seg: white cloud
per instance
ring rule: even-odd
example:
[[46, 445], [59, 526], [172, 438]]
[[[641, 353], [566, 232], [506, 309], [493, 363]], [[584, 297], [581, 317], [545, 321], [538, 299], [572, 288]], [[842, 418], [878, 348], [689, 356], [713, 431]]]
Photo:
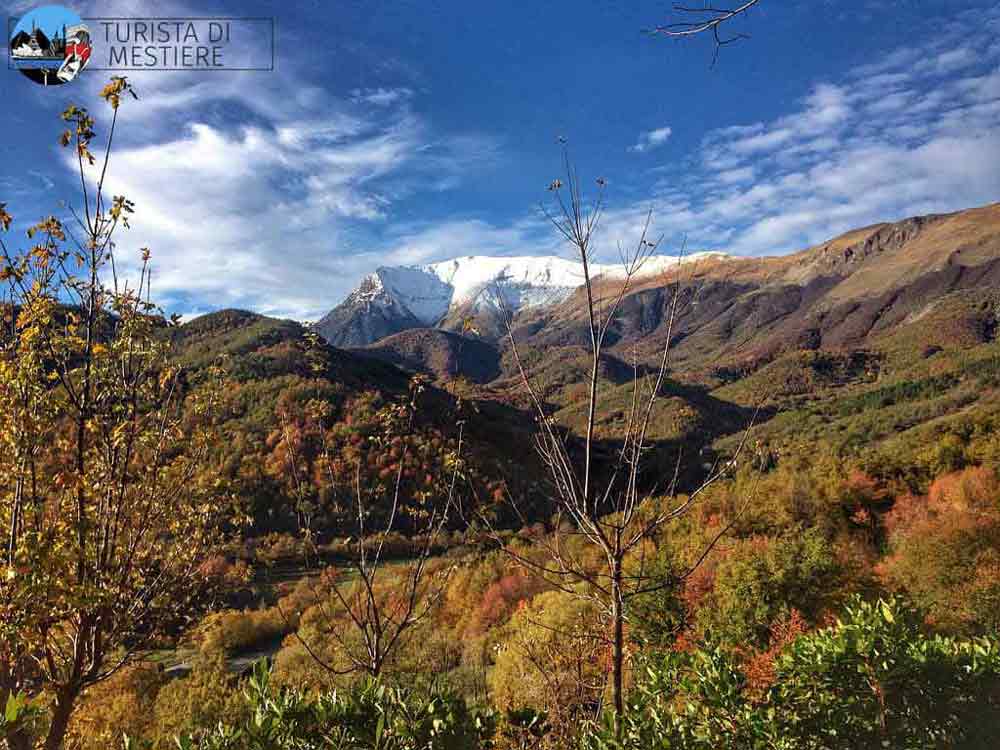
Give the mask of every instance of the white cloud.
[[734, 184], [743, 183], [753, 179], [756, 170], [751, 166], [737, 168], [723, 171], [716, 175], [717, 179], [724, 184]]
[[[499, 141], [481, 133], [438, 133], [412, 107], [418, 92], [406, 85], [378, 86], [335, 94], [314, 84], [314, 62], [296, 57], [288, 44], [277, 69], [264, 75], [250, 72], [197, 76], [187, 72], [135, 72], [129, 76], [141, 99], [123, 103], [107, 178], [106, 193], [127, 195], [137, 205], [131, 228], [118, 235], [119, 270], [134, 270], [139, 247], [149, 245], [153, 254], [153, 292], [166, 309], [183, 313], [234, 306], [280, 316], [315, 320], [341, 299], [402, 238], [388, 228], [400, 219], [398, 205], [414, 195], [450, 190], [495, 161]], [[83, 8], [82, 15], [143, 17], [137, 4], [119, 1], [112, 6]], [[178, 4], [159, 11], [177, 17], [204, 15]], [[100, 133], [108, 132], [109, 109], [94, 106]], [[87, 76], [92, 97], [101, 86], [101, 76]], [[66, 167], [72, 171], [77, 163], [67, 158]]]
[[668, 126], [663, 127], [640, 133], [638, 140], [634, 145], [629, 147], [629, 151], [637, 153], [648, 151], [662, 145], [668, 140], [672, 133], [672, 128]]
[[[387, 124], [367, 126], [363, 135], [352, 137], [334, 136], [319, 123], [304, 122], [277, 130], [248, 127], [235, 132], [195, 122], [173, 138], [157, 144], [121, 148], [113, 155], [107, 183], [108, 193], [128, 195], [137, 204], [131, 232], [122, 235], [121, 253], [127, 252], [129, 236], [141, 237], [153, 247], [155, 268], [155, 288], [167, 300], [193, 295], [219, 306], [246, 306], [268, 313], [313, 319], [338, 300], [370, 260], [359, 254], [348, 230], [357, 222], [379, 222], [391, 212], [392, 200], [380, 187], [382, 178], [432, 172], [427, 181], [441, 179], [440, 170], [465, 160], [446, 139], [428, 146], [423, 125], [409, 114]], [[401, 181], [393, 190], [406, 191]]]
[[498, 227], [480, 219], [455, 219], [437, 223], [425, 223], [397, 228], [386, 249], [380, 255], [379, 265], [427, 263], [467, 255], [484, 255], [488, 256], [557, 254], [561, 251], [559, 242], [553, 237], [548, 224], [540, 219], [526, 219], [505, 227]]
[[413, 90], [407, 87], [389, 88], [380, 87], [372, 89], [356, 89], [351, 92], [353, 101], [379, 106], [390, 106], [402, 102], [411, 98], [414, 94]]
[[935, 72], [942, 73], [947, 73], [967, 67], [977, 61], [978, 57], [972, 50], [967, 47], [960, 47], [960, 48], [949, 50], [938, 55], [932, 62]]
[[801, 148], [808, 139], [820, 137], [829, 138], [836, 134], [851, 115], [850, 101], [845, 88], [824, 83], [814, 87], [805, 100], [803, 108], [794, 114], [780, 118], [771, 123], [759, 123], [743, 126], [731, 126], [714, 131], [705, 138], [704, 146], [706, 166], [722, 169], [729, 169], [753, 157], [773, 152], [780, 148]]

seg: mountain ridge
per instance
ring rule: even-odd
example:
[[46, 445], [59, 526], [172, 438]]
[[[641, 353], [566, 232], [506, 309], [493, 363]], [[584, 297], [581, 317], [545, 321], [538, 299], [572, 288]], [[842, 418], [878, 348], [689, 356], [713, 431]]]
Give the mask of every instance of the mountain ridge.
[[[992, 326], [977, 305], [1000, 287], [1000, 202], [946, 214], [933, 214], [862, 226], [793, 254], [753, 257], [706, 253], [689, 256], [684, 264], [669, 256], [654, 256], [652, 266], [634, 280], [607, 335], [607, 354], [624, 363], [649, 364], [655, 360], [667, 335], [673, 336], [673, 367], [704, 378], [706, 373], [758, 368], [787, 351], [838, 350], [875, 346], [899, 327], [923, 316], [935, 301], [953, 296], [965, 301], [955, 330]], [[580, 286], [569, 288], [578, 265], [552, 256], [496, 258], [467, 256], [426, 267], [379, 268], [315, 327], [328, 342], [443, 380], [462, 375], [484, 385], [494, 373], [498, 383], [511, 374], [503, 320], [498, 312], [505, 305], [511, 312], [515, 336], [524, 347], [545, 352], [588, 345], [589, 337], [585, 295]], [[599, 300], [616, 296], [620, 277], [611, 266], [593, 267], [593, 291]], [[671, 333], [669, 306], [674, 282], [682, 282], [682, 304]], [[459, 335], [454, 339], [426, 331], [446, 331]], [[462, 343], [477, 338], [485, 347]], [[939, 344], [932, 330], [924, 335]]]
[[[583, 283], [582, 263], [557, 256], [464, 256], [446, 261], [423, 265], [381, 266], [364, 278], [345, 300], [317, 322], [314, 327], [332, 346], [361, 347], [408, 329], [426, 327], [460, 329], [465, 320], [477, 319], [487, 328], [494, 329], [504, 309], [514, 312], [530, 309], [551, 307], [566, 299]], [[719, 253], [696, 253], [688, 256], [651, 256], [643, 265], [641, 274], [645, 276], [661, 274], [672, 266], [723, 255]], [[620, 265], [591, 264], [591, 276], [612, 277], [621, 273]]]

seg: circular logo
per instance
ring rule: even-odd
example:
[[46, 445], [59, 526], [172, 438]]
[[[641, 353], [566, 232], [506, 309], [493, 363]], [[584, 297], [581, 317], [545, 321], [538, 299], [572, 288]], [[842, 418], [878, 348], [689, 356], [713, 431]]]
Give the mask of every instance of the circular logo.
[[60, 85], [74, 80], [89, 62], [92, 50], [90, 32], [79, 16], [64, 7], [52, 5], [34, 9], [20, 18], [14, 27], [9, 42], [11, 63], [30, 79], [42, 85]]

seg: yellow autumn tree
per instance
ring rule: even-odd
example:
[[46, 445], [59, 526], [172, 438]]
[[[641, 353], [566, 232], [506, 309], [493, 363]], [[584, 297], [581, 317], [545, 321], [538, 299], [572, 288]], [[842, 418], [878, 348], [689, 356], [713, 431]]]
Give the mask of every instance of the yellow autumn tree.
[[[199, 565], [212, 541], [220, 506], [209, 472], [198, 472], [209, 448], [216, 376], [202, 377], [200, 386], [168, 363], [168, 325], [150, 299], [150, 251], [143, 249], [135, 260], [133, 279], [127, 282], [115, 256], [115, 231], [127, 226], [134, 206], [126, 197], [103, 194], [122, 99], [134, 93], [125, 78], [116, 78], [101, 93], [113, 111], [101, 163], [94, 157], [95, 122], [85, 109], [71, 105], [63, 114], [62, 146], [74, 149], [83, 198], [64, 221], [50, 216], [28, 230], [27, 249], [15, 249], [9, 235], [12, 218], [0, 203], [0, 251], [0, 294], [0, 534], [0, 736], [12, 750], [41, 746], [49, 750], [63, 747], [68, 721], [83, 690], [113, 674], [158, 634], [186, 617], [200, 586]], [[90, 181], [87, 169], [93, 165], [100, 178]]]

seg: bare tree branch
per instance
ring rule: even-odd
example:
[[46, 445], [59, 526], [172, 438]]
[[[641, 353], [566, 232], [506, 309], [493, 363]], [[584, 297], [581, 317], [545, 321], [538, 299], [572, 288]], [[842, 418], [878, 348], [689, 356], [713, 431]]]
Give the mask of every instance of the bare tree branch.
[[761, 1], [759, 0], [749, 0], [734, 8], [721, 8], [708, 5], [697, 7], [675, 5], [674, 9], [679, 12], [689, 14], [692, 20], [669, 23], [649, 29], [646, 33], [673, 38], [685, 38], [710, 33], [714, 41], [714, 51], [712, 65], [716, 63], [721, 47], [741, 40], [748, 39], [750, 35], [743, 33], [736, 33], [725, 38], [720, 30], [724, 24], [746, 13]]

